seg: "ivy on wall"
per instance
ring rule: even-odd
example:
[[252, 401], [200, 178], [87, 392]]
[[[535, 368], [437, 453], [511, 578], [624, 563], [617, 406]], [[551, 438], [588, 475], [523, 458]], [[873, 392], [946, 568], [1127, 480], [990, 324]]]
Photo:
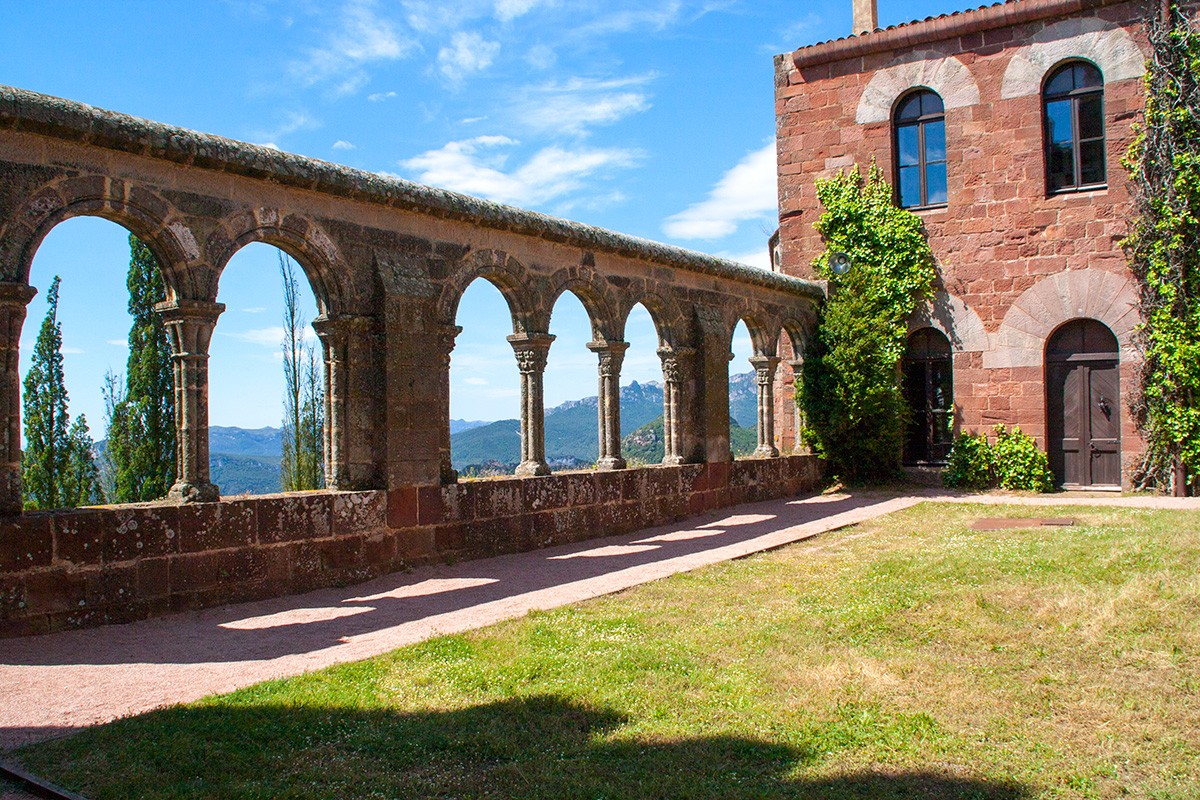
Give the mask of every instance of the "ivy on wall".
[[1196, 489], [1200, 471], [1200, 35], [1193, 20], [1174, 1], [1160, 9], [1156, 5], [1146, 24], [1152, 51], [1145, 78], [1146, 112], [1123, 163], [1131, 175], [1136, 208], [1131, 234], [1123, 241], [1132, 271], [1140, 285], [1142, 319], [1140, 342], [1144, 355], [1141, 397], [1133, 410], [1148, 446], [1133, 481], [1140, 488], [1156, 487], [1169, 490]]
[[[907, 342], [907, 321], [918, 300], [932, 294], [936, 274], [932, 255], [919, 217], [894, 205], [894, 192], [874, 163], [865, 177], [856, 168], [816, 182], [817, 194], [825, 210], [815, 225], [828, 249], [813, 262], [815, 274], [829, 281], [829, 296], [822, 306], [819, 324], [807, 344], [797, 398], [805, 418], [804, 440], [843, 480], [859, 481], [894, 477], [899, 471], [908, 411], [899, 383], [897, 367]], [[830, 254], [843, 251], [853, 262], [848, 273], [839, 276], [830, 271]]]

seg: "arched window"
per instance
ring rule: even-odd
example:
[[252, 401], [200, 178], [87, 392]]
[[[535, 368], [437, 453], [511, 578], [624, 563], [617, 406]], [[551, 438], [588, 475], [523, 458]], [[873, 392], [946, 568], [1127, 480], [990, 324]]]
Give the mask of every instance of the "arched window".
[[1047, 185], [1049, 193], [1066, 192], [1102, 187], [1106, 182], [1103, 98], [1103, 80], [1099, 69], [1087, 62], [1071, 62], [1061, 66], [1050, 74], [1043, 90]]
[[935, 206], [947, 204], [947, 180], [944, 106], [939, 94], [929, 90], [921, 90], [908, 95], [897, 106], [894, 116], [896, 175], [900, 205], [905, 208]]

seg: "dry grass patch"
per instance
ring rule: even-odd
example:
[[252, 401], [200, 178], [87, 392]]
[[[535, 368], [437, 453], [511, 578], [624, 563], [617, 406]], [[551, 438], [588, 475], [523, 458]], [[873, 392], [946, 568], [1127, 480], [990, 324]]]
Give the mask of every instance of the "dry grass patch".
[[779, 797], [1200, 797], [1200, 513], [1039, 507], [1038, 516], [1075, 516], [1078, 527], [975, 532], [968, 527], [979, 516], [1024, 515], [1029, 510], [961, 505], [925, 505], [817, 540], [664, 580], [599, 600], [396, 651], [385, 656], [154, 713], [25, 750], [19, 755], [31, 768], [95, 797]]

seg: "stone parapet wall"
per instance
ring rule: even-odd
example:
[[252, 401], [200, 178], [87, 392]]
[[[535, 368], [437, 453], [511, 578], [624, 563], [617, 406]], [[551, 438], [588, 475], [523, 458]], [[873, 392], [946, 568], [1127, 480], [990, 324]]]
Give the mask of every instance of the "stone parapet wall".
[[193, 505], [147, 504], [21, 515], [0, 520], [0, 638], [119, 622], [357, 582], [417, 565], [522, 551], [639, 530], [730, 505], [789, 496], [817, 487], [822, 479], [822, 463], [811, 455], [717, 463], [556, 474], [548, 477], [491, 479], [436, 486], [353, 492], [314, 492], [231, 499]]

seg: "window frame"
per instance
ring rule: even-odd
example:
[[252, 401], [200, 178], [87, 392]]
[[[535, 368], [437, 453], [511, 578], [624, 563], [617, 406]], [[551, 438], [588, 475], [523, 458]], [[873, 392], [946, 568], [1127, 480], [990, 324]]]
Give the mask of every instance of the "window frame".
[[[1043, 156], [1046, 193], [1050, 196], [1107, 189], [1107, 135], [1105, 115], [1105, 87], [1103, 73], [1097, 65], [1088, 60], [1075, 58], [1059, 63], [1045, 74], [1041, 94], [1041, 103], [1043, 138]], [[1051, 102], [1061, 102], [1065, 100], [1070, 101], [1071, 136], [1073, 184], [1055, 188], [1053, 184], [1053, 145], [1049, 107]], [[1095, 70], [1101, 79], [1098, 85], [1049, 95], [1049, 85], [1060, 73], [1078, 66], [1085, 66]], [[1096, 137], [1082, 138], [1079, 113], [1082, 100], [1098, 97], [1100, 109], [1100, 135]], [[1082, 145], [1099, 141], [1101, 150], [1100, 161], [1102, 176], [1101, 181], [1084, 183]]]
[[[893, 168], [895, 183], [895, 202], [898, 207], [910, 210], [942, 209], [948, 206], [949, 191], [947, 186], [947, 200], [933, 203], [929, 202], [927, 170], [930, 164], [942, 164], [946, 168], [948, 185], [948, 152], [943, 152], [943, 158], [937, 161], [929, 161], [926, 143], [926, 127], [932, 123], [941, 122], [943, 127], [943, 138], [945, 138], [945, 110], [944, 101], [940, 94], [927, 87], [916, 87], [900, 96], [894, 106], [891, 119], [893, 156]], [[917, 128], [917, 168], [919, 179], [919, 202], [913, 205], [903, 206], [901, 179], [901, 152], [900, 137], [901, 129]], [[911, 100], [922, 95], [930, 95], [937, 98], [942, 107], [941, 111], [934, 114], [919, 114], [916, 118], [902, 121], [898, 118], [901, 107]], [[910, 168], [915, 165], [902, 165]]]

